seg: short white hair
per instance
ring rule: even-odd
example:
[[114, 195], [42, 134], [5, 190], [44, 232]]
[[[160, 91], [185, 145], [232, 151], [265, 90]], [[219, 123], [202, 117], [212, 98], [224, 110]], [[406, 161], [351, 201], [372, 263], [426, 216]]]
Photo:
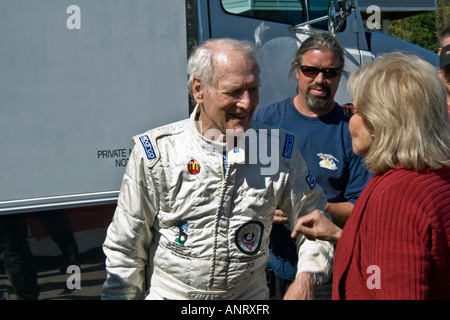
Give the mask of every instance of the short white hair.
[[248, 41], [239, 40], [228, 38], [221, 38], [219, 39], [210, 39], [195, 48], [188, 60], [187, 68], [188, 80], [187, 86], [190, 94], [192, 94], [192, 87], [193, 79], [196, 78], [201, 80], [203, 85], [206, 90], [216, 84], [214, 65], [214, 59], [217, 54], [226, 51], [236, 51], [241, 52], [243, 56], [248, 57], [253, 62], [259, 77], [260, 69], [257, 60], [257, 46]]

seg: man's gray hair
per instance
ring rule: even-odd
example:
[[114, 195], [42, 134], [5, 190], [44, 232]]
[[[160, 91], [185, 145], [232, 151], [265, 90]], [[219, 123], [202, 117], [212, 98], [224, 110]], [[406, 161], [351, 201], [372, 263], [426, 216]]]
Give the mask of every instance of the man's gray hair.
[[259, 76], [260, 69], [257, 60], [257, 46], [250, 42], [228, 38], [223, 38], [219, 39], [210, 39], [196, 47], [190, 56], [188, 60], [187, 68], [188, 80], [187, 86], [190, 94], [192, 94], [192, 83], [194, 78], [200, 79], [205, 89], [208, 89], [216, 84], [214, 65], [214, 58], [218, 53], [226, 51], [237, 51], [241, 53], [252, 60], [256, 68]]
[[293, 73], [297, 67], [301, 65], [304, 55], [311, 50], [330, 51], [334, 52], [338, 55], [339, 63], [339, 67], [343, 68], [345, 63], [344, 51], [342, 47], [334, 36], [329, 33], [325, 32], [314, 32], [311, 36], [304, 41], [296, 52], [294, 60], [292, 64], [290, 73]]

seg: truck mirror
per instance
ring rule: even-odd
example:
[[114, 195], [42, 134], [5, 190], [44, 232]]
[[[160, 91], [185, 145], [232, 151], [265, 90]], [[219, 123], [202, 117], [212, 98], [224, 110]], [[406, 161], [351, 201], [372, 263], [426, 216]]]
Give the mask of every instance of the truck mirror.
[[330, 33], [334, 36], [335, 36], [336, 32], [336, 13], [334, 4], [332, 1], [329, 3], [328, 10], [328, 29]]

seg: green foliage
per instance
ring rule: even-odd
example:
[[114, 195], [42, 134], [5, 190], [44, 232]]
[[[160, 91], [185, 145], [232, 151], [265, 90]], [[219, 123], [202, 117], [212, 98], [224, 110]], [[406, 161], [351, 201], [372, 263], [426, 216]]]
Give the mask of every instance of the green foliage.
[[423, 13], [405, 18], [392, 21], [389, 26], [389, 35], [415, 44], [435, 52], [439, 49], [438, 38], [440, 31], [450, 25], [450, 0], [437, 0], [437, 10], [434, 12]]
[[450, 0], [438, 0], [437, 3], [436, 19], [436, 23], [438, 28], [438, 33], [447, 27], [450, 27]]

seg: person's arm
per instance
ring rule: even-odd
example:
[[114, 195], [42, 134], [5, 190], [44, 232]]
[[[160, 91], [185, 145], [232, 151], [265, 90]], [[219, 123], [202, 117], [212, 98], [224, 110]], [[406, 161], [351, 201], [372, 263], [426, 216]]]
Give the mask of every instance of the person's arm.
[[[279, 203], [279, 207], [287, 216], [292, 229], [294, 228], [299, 217], [304, 216], [316, 209], [321, 210], [325, 210], [326, 202], [326, 197], [323, 191], [309, 171], [299, 151], [295, 148], [291, 165], [288, 184], [282, 197], [282, 201]], [[334, 248], [331, 243], [324, 241], [311, 241], [302, 235], [299, 235], [296, 240], [298, 252], [297, 274], [296, 278], [287, 291], [285, 299], [309, 299], [313, 297], [315, 282], [310, 281], [313, 274], [320, 275], [323, 281], [328, 280], [331, 274], [334, 255]]]
[[350, 215], [352, 210], [354, 206], [354, 204], [350, 202], [346, 202], [332, 203], [328, 202], [325, 211], [331, 215], [332, 219], [332, 220], [338, 227], [343, 228]]
[[314, 300], [314, 292], [316, 287], [316, 283], [313, 274], [309, 272], [305, 272], [297, 274], [296, 278], [292, 284], [288, 288], [283, 298], [285, 300]]
[[[334, 243], [338, 241], [342, 230], [338, 227], [325, 216], [322, 211], [316, 210], [311, 213], [298, 219], [297, 223], [294, 228], [291, 237], [296, 238], [301, 234], [309, 240], [314, 241], [317, 239], [328, 241]], [[313, 299], [314, 295], [314, 291], [317, 285], [313, 274], [309, 272], [304, 272], [297, 274], [296, 278], [284, 295], [284, 299], [287, 300]]]
[[[327, 203], [325, 211], [330, 214], [334, 223], [341, 228], [343, 228], [350, 215], [351, 212], [354, 206], [354, 204], [350, 202], [343, 202], [339, 203]], [[274, 224], [288, 224], [289, 222], [286, 214], [280, 209], [276, 209], [274, 215]]]
[[147, 250], [153, 239], [151, 230], [156, 214], [154, 192], [145, 186], [145, 162], [134, 149], [130, 157], [122, 183], [117, 206], [113, 219], [108, 229], [103, 248], [106, 258], [106, 265], [107, 277], [102, 289], [101, 299], [141, 299], [144, 292], [145, 270], [147, 262]]

